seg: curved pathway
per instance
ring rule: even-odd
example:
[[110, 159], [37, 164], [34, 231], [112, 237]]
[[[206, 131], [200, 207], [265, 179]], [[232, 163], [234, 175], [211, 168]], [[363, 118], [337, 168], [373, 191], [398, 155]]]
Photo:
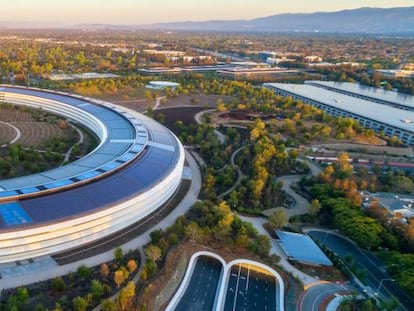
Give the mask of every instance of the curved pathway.
[[[15, 143], [19, 140], [21, 136], [21, 132], [17, 127], [10, 123], [6, 122], [0, 121], [1, 124], [4, 124], [12, 128], [16, 133], [15, 137], [11, 140], [8, 144], [11, 144], [10, 145]], [[5, 143], [2, 147], [6, 145]]]
[[65, 152], [64, 158], [61, 165], [63, 165], [68, 161], [69, 161], [70, 156], [73, 149], [76, 144], [82, 144], [84, 141], [84, 135], [82, 131], [79, 128], [72, 124], [69, 125], [78, 132], [79, 138], [77, 142], [72, 146], [69, 149], [66, 153]]
[[223, 193], [219, 195], [218, 196], [219, 199], [221, 199], [231, 193], [240, 183], [242, 181], [243, 175], [240, 169], [235, 163], [235, 157], [245, 146], [243, 146], [234, 151], [231, 157], [231, 161], [230, 161], [232, 166], [237, 169], [238, 177], [236, 181], [231, 188], [230, 188]]
[[156, 98], [156, 103], [154, 107], [153, 106], [153, 110], [161, 109], [159, 107], [161, 104], [161, 100], [167, 97], [165, 96], [160, 97]]
[[[195, 114], [194, 118], [197, 123], [197, 124], [201, 124], [203, 115], [208, 113], [216, 111], [216, 109], [208, 109], [199, 112], [196, 114]], [[226, 139], [226, 136], [221, 132], [215, 129], [214, 132], [217, 138], [220, 142], [220, 143], [224, 143]]]

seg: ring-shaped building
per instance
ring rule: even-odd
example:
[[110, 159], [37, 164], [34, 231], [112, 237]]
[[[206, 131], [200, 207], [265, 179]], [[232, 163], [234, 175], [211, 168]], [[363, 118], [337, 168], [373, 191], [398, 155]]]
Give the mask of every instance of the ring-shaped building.
[[31, 88], [0, 85], [0, 101], [44, 110], [61, 116], [72, 122], [80, 123], [94, 133], [100, 142], [93, 151], [81, 158], [66, 165], [44, 172], [12, 179], [0, 180], [0, 263], [10, 262], [55, 254], [97, 241], [126, 228], [155, 212], [172, 197], [180, 185], [184, 163], [184, 149], [175, 135], [159, 123], [137, 112], [127, 112], [110, 103], [77, 95]]

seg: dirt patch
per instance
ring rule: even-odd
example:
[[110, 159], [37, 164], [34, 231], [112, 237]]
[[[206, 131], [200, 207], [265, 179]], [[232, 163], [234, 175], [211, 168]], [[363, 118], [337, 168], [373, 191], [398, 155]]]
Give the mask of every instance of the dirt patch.
[[110, 101], [113, 103], [130, 109], [143, 113], [151, 107], [154, 107], [156, 103], [156, 99], [136, 99], [138, 100], [116, 101]]
[[168, 97], [165, 103], [161, 104], [160, 108], [167, 108], [184, 106], [205, 107], [212, 108], [216, 108], [218, 99], [220, 99], [224, 102], [229, 102], [234, 98], [230, 96], [216, 95], [193, 94], [187, 95], [180, 94], [179, 96], [175, 97]]
[[154, 111], [155, 118], [161, 114], [165, 116], [163, 124], [175, 133], [178, 133], [177, 129], [175, 125], [176, 121], [182, 121], [185, 126], [196, 123], [194, 116], [199, 112], [206, 109], [202, 107], [179, 107], [175, 108], [169, 108], [161, 109]]
[[309, 275], [317, 278], [321, 280], [324, 280], [336, 282], [345, 282], [348, 280], [347, 279], [339, 270], [332, 266], [333, 267], [323, 266], [314, 266], [303, 264], [296, 262], [291, 262], [291, 264], [299, 270]]

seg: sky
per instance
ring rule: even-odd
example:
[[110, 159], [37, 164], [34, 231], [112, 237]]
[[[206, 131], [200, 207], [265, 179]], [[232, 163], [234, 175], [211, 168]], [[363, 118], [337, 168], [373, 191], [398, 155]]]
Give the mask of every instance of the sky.
[[348, 0], [344, 1], [326, 0], [68, 0], [5, 0], [1, 5], [2, 24], [8, 21], [13, 22], [52, 24], [63, 24], [70, 25], [82, 23], [97, 23], [131, 25], [136, 25], [161, 22], [213, 20], [222, 19], [249, 19], [283, 13], [306, 13], [320, 11], [333, 11], [363, 7], [401, 7], [414, 6], [413, 0]]

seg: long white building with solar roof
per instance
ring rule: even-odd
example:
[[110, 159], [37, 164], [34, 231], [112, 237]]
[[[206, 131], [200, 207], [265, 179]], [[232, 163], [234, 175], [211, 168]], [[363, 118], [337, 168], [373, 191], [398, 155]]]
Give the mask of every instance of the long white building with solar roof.
[[0, 101], [42, 109], [63, 116], [72, 121], [80, 123], [90, 129], [99, 138], [99, 144], [91, 153], [69, 164], [52, 170], [18, 178], [0, 180], [0, 263], [16, 261], [54, 254], [94, 242], [122, 230], [155, 212], [172, 197], [180, 185], [184, 163], [184, 151], [180, 142], [168, 129], [144, 115], [131, 111], [126, 112], [107, 102], [64, 93], [27, 88], [0, 85]]
[[[407, 146], [414, 146], [414, 111], [408, 109], [413, 101], [413, 96], [404, 95], [405, 101], [399, 103], [407, 109], [394, 108], [398, 105], [379, 103], [380, 96], [378, 96], [378, 100], [368, 95], [372, 90], [360, 96], [352, 96], [350, 92], [346, 91], [340, 92], [329, 88], [319, 81], [315, 82], [320, 85], [315, 85], [311, 81], [305, 84], [264, 83], [263, 86], [273, 91], [277, 94], [286, 97], [290, 97], [321, 109], [334, 116], [354, 118], [363, 126], [374, 129], [377, 132], [383, 131], [387, 136], [391, 137], [395, 136]], [[352, 90], [356, 92], [354, 85]], [[398, 97], [396, 97], [392, 100], [396, 101]], [[326, 85], [331, 86], [328, 82]], [[393, 93], [390, 97], [395, 96]], [[335, 89], [340, 87], [335, 86]]]

